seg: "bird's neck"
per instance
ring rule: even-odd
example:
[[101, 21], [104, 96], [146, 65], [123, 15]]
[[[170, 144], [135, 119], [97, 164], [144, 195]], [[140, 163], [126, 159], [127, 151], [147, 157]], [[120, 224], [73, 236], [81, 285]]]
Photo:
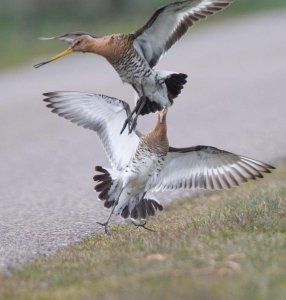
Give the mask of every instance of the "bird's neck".
[[110, 35], [98, 38], [93, 38], [88, 47], [88, 52], [90, 52], [95, 53], [104, 57], [112, 64], [116, 63], [132, 45], [133, 41], [130, 35], [120, 34], [112, 34], [114, 35]]
[[154, 129], [153, 130], [154, 134], [155, 134], [159, 137], [163, 139], [167, 138], [167, 126], [165, 118], [162, 122], [160, 119], [160, 117], [158, 117], [158, 120], [156, 125]]
[[93, 53], [106, 57], [109, 51], [109, 43], [110, 39], [108, 36], [104, 36], [104, 37], [97, 38], [93, 38], [89, 43], [86, 50], [87, 50], [87, 52]]
[[167, 154], [169, 147], [169, 145], [167, 135], [167, 129], [166, 120], [160, 121], [159, 117], [156, 125], [154, 129], [150, 132], [143, 138], [145, 143], [151, 148], [158, 150], [163, 154]]

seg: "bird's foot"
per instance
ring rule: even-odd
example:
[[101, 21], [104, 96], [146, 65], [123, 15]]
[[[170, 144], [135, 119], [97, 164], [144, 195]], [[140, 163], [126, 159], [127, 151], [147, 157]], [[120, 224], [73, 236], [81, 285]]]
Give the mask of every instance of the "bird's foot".
[[120, 135], [123, 133], [127, 126], [128, 125], [129, 132], [130, 134], [130, 130], [133, 131], [129, 128], [131, 128], [133, 124], [132, 121], [132, 117], [127, 117], [120, 132]]
[[157, 232], [156, 231], [150, 228], [146, 227], [147, 222], [145, 221], [142, 223], [140, 223], [138, 224], [133, 221], [132, 220], [132, 224], [136, 226], [137, 228], [141, 227], [145, 229], [146, 230], [153, 232]]
[[137, 124], [137, 118], [136, 116], [132, 123], [129, 129], [129, 133], [130, 135], [135, 128], [136, 128]]
[[111, 235], [110, 231], [108, 229], [109, 222], [103, 222], [105, 223], [97, 222], [96, 223], [104, 227], [105, 231], [106, 236], [107, 235]]

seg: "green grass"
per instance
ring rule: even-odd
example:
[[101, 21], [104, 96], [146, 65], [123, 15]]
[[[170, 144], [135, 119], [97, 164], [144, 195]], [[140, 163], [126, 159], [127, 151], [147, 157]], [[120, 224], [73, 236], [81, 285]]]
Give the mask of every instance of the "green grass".
[[[57, 53], [64, 48], [59, 43], [38, 41], [36, 37], [43, 36], [52, 36], [73, 31], [81, 30], [103, 34], [113, 32], [129, 32], [142, 25], [150, 17], [150, 13], [158, 7], [172, 1], [158, 0], [150, 3], [149, 8], [145, 3], [138, 11], [137, 5], [130, 6], [127, 12], [120, 14], [116, 14], [114, 10], [111, 11], [112, 16], [103, 17], [89, 12], [89, 15], [83, 15], [79, 12], [73, 10], [69, 11], [63, 11], [63, 6], [58, 10], [52, 5], [49, 10], [42, 10], [40, 15], [27, 11], [25, 16], [14, 9], [13, 15], [6, 15], [4, 9], [1, 16], [1, 9], [0, 12], [0, 35], [3, 41], [0, 44], [0, 69], [18, 65], [31, 59], [36, 57], [48, 55], [52, 53]], [[286, 0], [236, 0], [232, 6], [210, 20], [221, 20], [248, 13], [254, 13], [262, 10], [279, 9], [286, 6]], [[211, 21], [201, 23], [207, 25]]]
[[155, 233], [136, 228], [130, 224], [112, 226], [112, 236], [101, 234], [85, 238], [80, 242], [63, 249], [53, 256], [40, 258], [17, 270], [12, 271], [10, 275], [0, 277], [0, 299], [143, 299], [284, 299], [286, 292], [286, 163], [283, 163], [275, 172], [259, 182], [254, 182], [230, 191], [199, 195], [193, 198], [175, 202], [156, 217], [150, 218], [148, 226], [156, 230]]
[[254, 13], [259, 11], [275, 9], [279, 9], [284, 6], [285, 8], [286, 4], [284, 0], [270, 0], [272, 1], [266, 0], [234, 0], [234, 2], [226, 11], [227, 14], [235, 14], [250, 13]]

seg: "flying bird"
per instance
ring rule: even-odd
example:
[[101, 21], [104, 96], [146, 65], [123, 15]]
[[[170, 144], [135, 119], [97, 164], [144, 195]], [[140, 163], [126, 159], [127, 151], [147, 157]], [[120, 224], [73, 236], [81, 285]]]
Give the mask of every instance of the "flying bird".
[[118, 99], [98, 94], [74, 92], [52, 92], [45, 93], [47, 105], [55, 113], [79, 125], [96, 131], [103, 145], [104, 149], [111, 164], [111, 168], [98, 166], [94, 169], [99, 173], [93, 177], [96, 182], [95, 190], [100, 193], [98, 198], [104, 202], [104, 206], [112, 210], [106, 222], [98, 224], [105, 226], [105, 232], [108, 233], [108, 225], [112, 214], [120, 215], [124, 218], [138, 219], [140, 222], [145, 220], [147, 216], [153, 216], [157, 210], [162, 211], [163, 207], [154, 192], [177, 190], [201, 189], [210, 191], [227, 189], [257, 178], [263, 178], [263, 173], [270, 173], [274, 167], [265, 163], [243, 156], [235, 154], [209, 146], [197, 146], [186, 148], [176, 148], [168, 145], [166, 117], [167, 113], [166, 108], [159, 112], [156, 127], [144, 136], [137, 129], [130, 134], [125, 132], [121, 135], [118, 128], [129, 114], [130, 109], [128, 104]]
[[[186, 74], [154, 69], [160, 59], [172, 46], [176, 42], [187, 32], [188, 28], [196, 22], [201, 20], [223, 9], [230, 4], [234, 0], [191, 0], [187, 1], [180, 1], [172, 3], [161, 8], [156, 11], [143, 27], [130, 34], [113, 34], [105, 36], [99, 36], [84, 32], [74, 32], [55, 37], [41, 39], [57, 39], [68, 43], [70, 48], [46, 61], [35, 65], [36, 68], [74, 52], [88, 52], [97, 54], [103, 56], [116, 70], [123, 82], [131, 84], [136, 92], [137, 96], [136, 105], [134, 109], [126, 119], [122, 130], [123, 132], [128, 123], [130, 132], [136, 127], [138, 115], [143, 115], [161, 110], [172, 105], [174, 100], [181, 92], [186, 81], [187, 76]], [[132, 119], [134, 114], [135, 115], [133, 122]]]

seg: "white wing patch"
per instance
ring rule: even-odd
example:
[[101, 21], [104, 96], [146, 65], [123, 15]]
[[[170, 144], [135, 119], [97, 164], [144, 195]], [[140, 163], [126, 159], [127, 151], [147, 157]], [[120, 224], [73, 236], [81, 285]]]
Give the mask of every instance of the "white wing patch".
[[46, 106], [53, 109], [51, 111], [61, 116], [82, 127], [91, 129], [97, 132], [112, 166], [114, 169], [121, 170], [125, 168], [129, 162], [139, 143], [139, 137], [134, 131], [129, 135], [126, 129], [120, 136], [120, 131], [127, 116], [128, 104], [118, 99], [102, 95], [77, 92], [54, 92], [43, 94], [48, 97], [44, 101], [50, 103]]

